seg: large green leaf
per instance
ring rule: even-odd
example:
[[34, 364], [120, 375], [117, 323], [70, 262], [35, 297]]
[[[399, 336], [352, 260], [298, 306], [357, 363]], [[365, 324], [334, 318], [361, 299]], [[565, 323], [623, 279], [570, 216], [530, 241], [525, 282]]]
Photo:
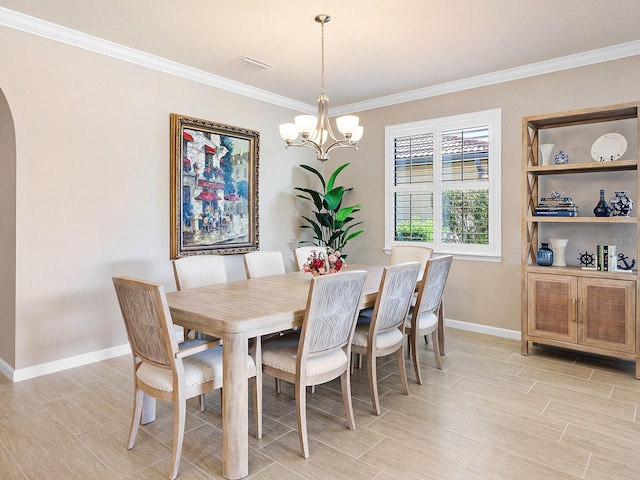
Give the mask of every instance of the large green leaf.
[[[332, 190], [334, 187], [335, 182], [336, 178], [340, 172], [345, 168], [351, 163], [345, 163], [336, 169], [331, 175], [327, 183], [326, 188], [328, 190]], [[324, 183], [323, 181], [323, 185], [324, 187]]]
[[317, 238], [321, 239], [322, 237], [322, 230], [321, 226], [311, 219], [307, 217], [303, 216], [302, 218], [303, 218], [310, 224], [308, 225], [302, 225], [301, 228], [309, 228], [313, 229], [316, 237]]
[[317, 170], [307, 165], [300, 165], [301, 167], [302, 168], [307, 170], [313, 173], [318, 177], [322, 184], [324, 190], [326, 187], [325, 181], [321, 173]]
[[339, 186], [327, 192], [324, 196], [325, 201], [327, 206], [327, 210], [334, 211], [339, 208], [340, 203], [341, 203], [344, 192], [344, 187]]
[[306, 197], [302, 195], [297, 195], [297, 197], [308, 200], [313, 202], [316, 209], [321, 211], [323, 204], [323, 198], [321, 194], [313, 190], [299, 187], [295, 187], [296, 190], [302, 191], [308, 193], [311, 197]]
[[360, 208], [361, 204], [356, 204], [358, 205], [347, 207], [341, 208], [336, 214], [335, 218], [337, 221], [344, 222], [355, 210]]
[[316, 218], [321, 226], [327, 228], [331, 228], [333, 224], [333, 221], [332, 216], [325, 212], [313, 212]]

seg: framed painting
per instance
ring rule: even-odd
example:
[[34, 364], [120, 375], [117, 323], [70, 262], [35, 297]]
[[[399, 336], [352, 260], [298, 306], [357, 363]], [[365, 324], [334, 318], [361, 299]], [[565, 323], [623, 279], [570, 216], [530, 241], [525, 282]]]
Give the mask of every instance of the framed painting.
[[258, 175], [259, 155], [259, 132], [171, 113], [171, 204], [170, 208], [171, 220], [171, 258], [176, 259], [184, 256], [206, 254], [240, 254], [259, 249]]

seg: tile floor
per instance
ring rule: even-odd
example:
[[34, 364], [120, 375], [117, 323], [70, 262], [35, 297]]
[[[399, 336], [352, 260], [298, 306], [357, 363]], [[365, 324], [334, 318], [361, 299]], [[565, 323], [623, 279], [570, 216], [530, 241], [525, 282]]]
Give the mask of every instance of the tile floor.
[[[399, 479], [521, 479], [640, 479], [640, 381], [633, 379], [633, 363], [534, 346], [529, 357], [521, 357], [519, 342], [449, 328], [443, 372], [436, 369], [430, 345], [422, 345], [424, 386], [416, 385], [409, 370], [411, 396], [402, 395], [393, 359], [379, 368], [382, 415], [377, 418], [370, 410], [366, 371], [356, 371], [353, 380], [354, 406], [358, 428], [354, 432], [347, 430], [337, 381], [310, 393], [308, 413], [311, 456], [307, 461], [299, 456], [295, 409], [290, 387], [276, 396], [271, 379], [266, 376], [264, 392], [264, 439], [257, 441], [250, 431], [250, 478], [257, 480], [330, 479], [384, 480]], [[125, 356], [13, 384], [0, 375], [0, 480], [164, 479], [169, 467], [172, 426], [170, 404], [158, 403], [158, 420], [140, 430], [134, 450], [125, 449], [131, 405], [130, 358]], [[221, 479], [219, 394], [207, 394], [208, 408], [202, 413], [197, 412], [197, 400], [190, 401], [179, 480]]]

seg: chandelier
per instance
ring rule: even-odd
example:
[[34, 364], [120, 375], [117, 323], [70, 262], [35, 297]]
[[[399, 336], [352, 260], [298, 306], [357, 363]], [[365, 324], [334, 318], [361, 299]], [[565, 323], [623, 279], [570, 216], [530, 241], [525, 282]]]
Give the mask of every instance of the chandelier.
[[[280, 134], [286, 143], [285, 149], [291, 146], [298, 147], [305, 147], [315, 150], [319, 161], [323, 162], [329, 159], [328, 153], [335, 148], [353, 148], [357, 150], [357, 142], [363, 137], [363, 127], [359, 125], [359, 118], [350, 114], [336, 118], [336, 125], [343, 138], [338, 139], [333, 131], [329, 120], [328, 107], [329, 98], [325, 95], [324, 66], [324, 25], [332, 19], [329, 15], [322, 14], [315, 17], [315, 21], [321, 24], [321, 50], [322, 54], [321, 91], [317, 99], [318, 107], [317, 117], [312, 115], [299, 115], [294, 118], [294, 123], [286, 123], [279, 126]], [[293, 143], [300, 136], [302, 137], [299, 143]]]

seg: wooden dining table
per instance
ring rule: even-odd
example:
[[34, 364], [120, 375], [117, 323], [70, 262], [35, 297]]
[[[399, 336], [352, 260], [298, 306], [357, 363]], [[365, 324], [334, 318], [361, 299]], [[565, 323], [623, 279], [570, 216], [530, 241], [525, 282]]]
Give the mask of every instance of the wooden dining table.
[[[248, 339], [274, 333], [300, 326], [304, 317], [307, 299], [312, 277], [309, 273], [292, 272], [284, 274], [238, 281], [167, 293], [167, 300], [174, 324], [223, 339], [223, 349], [222, 474], [225, 478], [234, 480], [248, 476], [248, 384], [246, 375], [248, 348]], [[361, 302], [361, 308], [371, 307], [375, 303], [384, 266], [349, 265], [348, 270], [366, 270], [368, 274]], [[442, 323], [441, 328], [441, 336], [445, 327]]]

